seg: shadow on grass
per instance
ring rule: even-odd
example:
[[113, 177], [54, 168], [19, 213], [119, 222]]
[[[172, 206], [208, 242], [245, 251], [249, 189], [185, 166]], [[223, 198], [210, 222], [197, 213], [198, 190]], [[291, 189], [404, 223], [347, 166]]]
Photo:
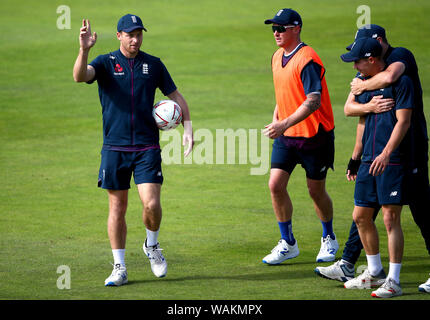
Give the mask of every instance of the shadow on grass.
[[[240, 270], [226, 274], [216, 274], [212, 275], [208, 274], [198, 274], [186, 276], [174, 277], [175, 276], [158, 279], [157, 278], [141, 280], [129, 281], [129, 284], [145, 282], [145, 283], [150, 282], [164, 281], [171, 282], [196, 281], [205, 280], [222, 280], [253, 281], [272, 281], [295, 280], [311, 278], [315, 277], [313, 263], [298, 262], [300, 263], [289, 264], [269, 265], [263, 265], [254, 272], [256, 273], [241, 273]], [[298, 265], [307, 265], [310, 267], [297, 270], [297, 268], [289, 269]]]

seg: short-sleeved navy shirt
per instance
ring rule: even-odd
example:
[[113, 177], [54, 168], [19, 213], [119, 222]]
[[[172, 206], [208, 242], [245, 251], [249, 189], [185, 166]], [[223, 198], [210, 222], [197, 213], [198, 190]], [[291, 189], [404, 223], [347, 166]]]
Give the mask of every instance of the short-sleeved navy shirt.
[[97, 80], [103, 117], [103, 145], [120, 146], [141, 146], [159, 144], [159, 131], [152, 116], [152, 111], [154, 103], [156, 89], [159, 88], [166, 97], [177, 89], [166, 68], [159, 58], [140, 51], [134, 59], [128, 59], [118, 50], [107, 54], [98, 56], [89, 64], [95, 68], [96, 74], [95, 79], [87, 83]]
[[317, 92], [321, 93], [322, 91], [321, 78], [321, 66], [315, 62], [311, 61], [304, 67], [301, 73], [301, 79], [303, 86], [305, 94], [306, 95], [310, 94], [311, 93]]
[[[362, 161], [370, 163], [383, 151], [391, 136], [393, 129], [397, 122], [396, 111], [400, 109], [415, 109], [413, 81], [408, 76], [402, 75], [395, 83], [385, 88], [372, 91], [366, 91], [359, 95], [355, 96], [355, 100], [360, 103], [367, 103], [375, 96], [382, 96], [385, 98], [391, 98], [395, 100], [395, 107], [389, 111], [377, 114], [371, 113], [366, 116], [365, 128], [362, 140], [363, 146], [363, 150]], [[410, 162], [411, 151], [413, 146], [411, 138], [410, 129], [407, 134], [403, 139], [399, 147], [393, 151], [390, 157], [390, 164], [406, 164]]]
[[428, 160], [428, 137], [426, 121], [423, 108], [423, 94], [416, 61], [412, 52], [405, 48], [399, 47], [392, 48], [390, 45], [384, 57], [385, 62], [389, 65], [395, 62], [402, 62], [405, 66], [405, 70], [403, 74], [408, 76], [412, 80], [414, 91], [414, 110], [412, 115], [411, 128], [410, 130], [415, 147], [411, 161], [414, 166], [426, 165]]

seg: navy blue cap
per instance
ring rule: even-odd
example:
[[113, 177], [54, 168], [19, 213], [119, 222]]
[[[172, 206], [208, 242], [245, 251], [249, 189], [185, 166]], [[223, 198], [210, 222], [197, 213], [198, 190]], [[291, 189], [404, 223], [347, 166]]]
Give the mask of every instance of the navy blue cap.
[[137, 15], [127, 14], [119, 19], [117, 27], [117, 31], [119, 32], [123, 31], [126, 32], [130, 32], [137, 29], [144, 29], [142, 30], [147, 31], [144, 27], [141, 20]]
[[297, 25], [302, 26], [302, 20], [300, 16], [297, 12], [292, 9], [288, 8], [285, 8], [278, 11], [274, 18], [265, 20], [264, 24], [271, 24], [275, 23], [281, 25]]
[[[355, 40], [359, 39], [360, 38], [371, 38], [375, 39], [379, 37], [386, 38], [386, 36], [385, 29], [378, 25], [373, 24], [369, 24], [364, 26], [357, 31], [355, 36]], [[348, 50], [352, 50], [351, 49], [352, 44], [345, 48]]]
[[376, 57], [380, 56], [382, 53], [382, 47], [378, 40], [371, 38], [358, 38], [351, 46], [351, 50], [345, 54], [341, 55], [341, 59], [345, 62], [353, 62], [363, 58]]

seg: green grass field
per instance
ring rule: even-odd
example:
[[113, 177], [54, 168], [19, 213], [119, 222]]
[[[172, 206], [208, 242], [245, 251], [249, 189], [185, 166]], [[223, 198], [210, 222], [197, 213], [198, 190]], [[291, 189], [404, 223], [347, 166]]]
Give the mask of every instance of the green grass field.
[[[214, 300], [261, 300], [371, 300], [369, 291], [346, 291], [340, 282], [325, 280], [314, 275], [315, 258], [320, 246], [321, 228], [308, 195], [303, 170], [298, 166], [292, 176], [289, 189], [294, 205], [293, 229], [302, 253], [298, 258], [278, 266], [265, 266], [260, 259], [274, 247], [279, 235], [267, 187], [268, 175], [250, 175], [251, 164], [194, 164], [164, 165], [163, 170], [165, 181], [162, 195], [163, 221], [159, 239], [170, 268], [165, 279], [155, 279], [141, 249], [145, 234], [136, 186], [132, 185], [127, 216], [128, 230], [126, 259], [130, 284], [117, 288], [106, 288], [102, 284], [111, 271], [112, 256], [107, 236], [107, 192], [96, 187], [102, 141], [101, 111], [96, 84], [90, 85], [73, 83], [72, 70], [79, 48], [78, 36], [82, 18], [89, 18], [99, 38], [89, 58], [118, 49], [115, 33], [118, 17], [130, 12], [140, 16], [148, 30], [144, 35], [143, 50], [162, 58], [181, 92], [189, 103], [194, 129], [261, 129], [271, 121], [274, 103], [270, 58], [276, 48], [270, 28], [262, 23], [282, 8], [292, 6], [301, 14], [304, 22], [302, 40], [316, 49], [326, 66], [326, 75], [335, 116], [336, 149], [335, 172], [329, 172], [326, 184], [335, 208], [334, 228], [340, 245], [339, 259], [350, 228], [354, 185], [346, 181], [344, 172], [353, 147], [356, 119], [344, 117], [343, 105], [349, 91], [349, 83], [355, 73], [351, 65], [341, 62], [339, 56], [352, 41], [356, 31], [357, 7], [365, 3], [371, 7], [371, 22], [385, 26], [391, 45], [408, 47], [413, 52], [419, 65], [427, 116], [430, 120], [430, 59], [428, 55], [430, 22], [427, 17], [430, 7], [428, 0], [394, 1], [348, 1], [336, 0], [288, 2], [280, 1], [175, 0], [143, 1], [130, 0], [126, 4], [115, 1], [20, 1], [3, 0], [0, 4], [1, 48], [0, 95], [0, 300], [24, 299], [63, 300], [71, 299]], [[419, 293], [417, 287], [429, 278], [430, 260], [419, 231], [412, 219], [409, 208], [405, 207], [402, 220], [405, 238], [405, 250], [401, 278], [404, 294], [396, 300], [430, 300], [430, 295]], [[57, 29], [57, 7], [63, 4], [71, 8], [71, 30]], [[57, 289], [57, 268], [62, 265], [70, 266], [71, 289]], [[383, 264], [388, 271], [388, 260], [385, 229], [380, 216], [377, 220], [380, 235]], [[366, 264], [364, 252], [357, 265]]]

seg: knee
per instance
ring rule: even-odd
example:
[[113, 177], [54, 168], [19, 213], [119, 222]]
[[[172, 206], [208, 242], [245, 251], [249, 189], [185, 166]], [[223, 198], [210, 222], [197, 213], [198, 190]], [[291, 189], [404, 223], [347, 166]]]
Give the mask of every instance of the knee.
[[317, 200], [321, 197], [323, 193], [319, 189], [312, 187], [308, 186], [308, 191], [310, 196], [313, 200]]
[[156, 199], [150, 199], [144, 203], [144, 210], [147, 212], [156, 213], [161, 211], [161, 206], [160, 201], [159, 201]]
[[391, 211], [387, 211], [389, 212], [384, 212], [384, 216], [383, 218], [385, 227], [386, 227], [387, 232], [390, 232], [395, 228], [400, 225], [400, 220], [398, 215]]
[[322, 199], [326, 199], [324, 198], [330, 199], [325, 189], [318, 186], [309, 186], [308, 184], [308, 191], [310, 196], [313, 200], [317, 202]]
[[370, 219], [366, 216], [356, 212], [354, 212], [353, 215], [353, 219], [358, 228], [359, 228], [367, 224], [372, 220]]
[[272, 195], [278, 195], [286, 191], [286, 186], [276, 179], [270, 179], [268, 183], [268, 186], [270, 191]]
[[119, 201], [111, 201], [110, 204], [109, 212], [110, 216], [114, 218], [115, 217], [119, 219], [120, 218], [124, 216], [125, 216], [127, 208], [127, 200], [123, 201], [117, 200]]

